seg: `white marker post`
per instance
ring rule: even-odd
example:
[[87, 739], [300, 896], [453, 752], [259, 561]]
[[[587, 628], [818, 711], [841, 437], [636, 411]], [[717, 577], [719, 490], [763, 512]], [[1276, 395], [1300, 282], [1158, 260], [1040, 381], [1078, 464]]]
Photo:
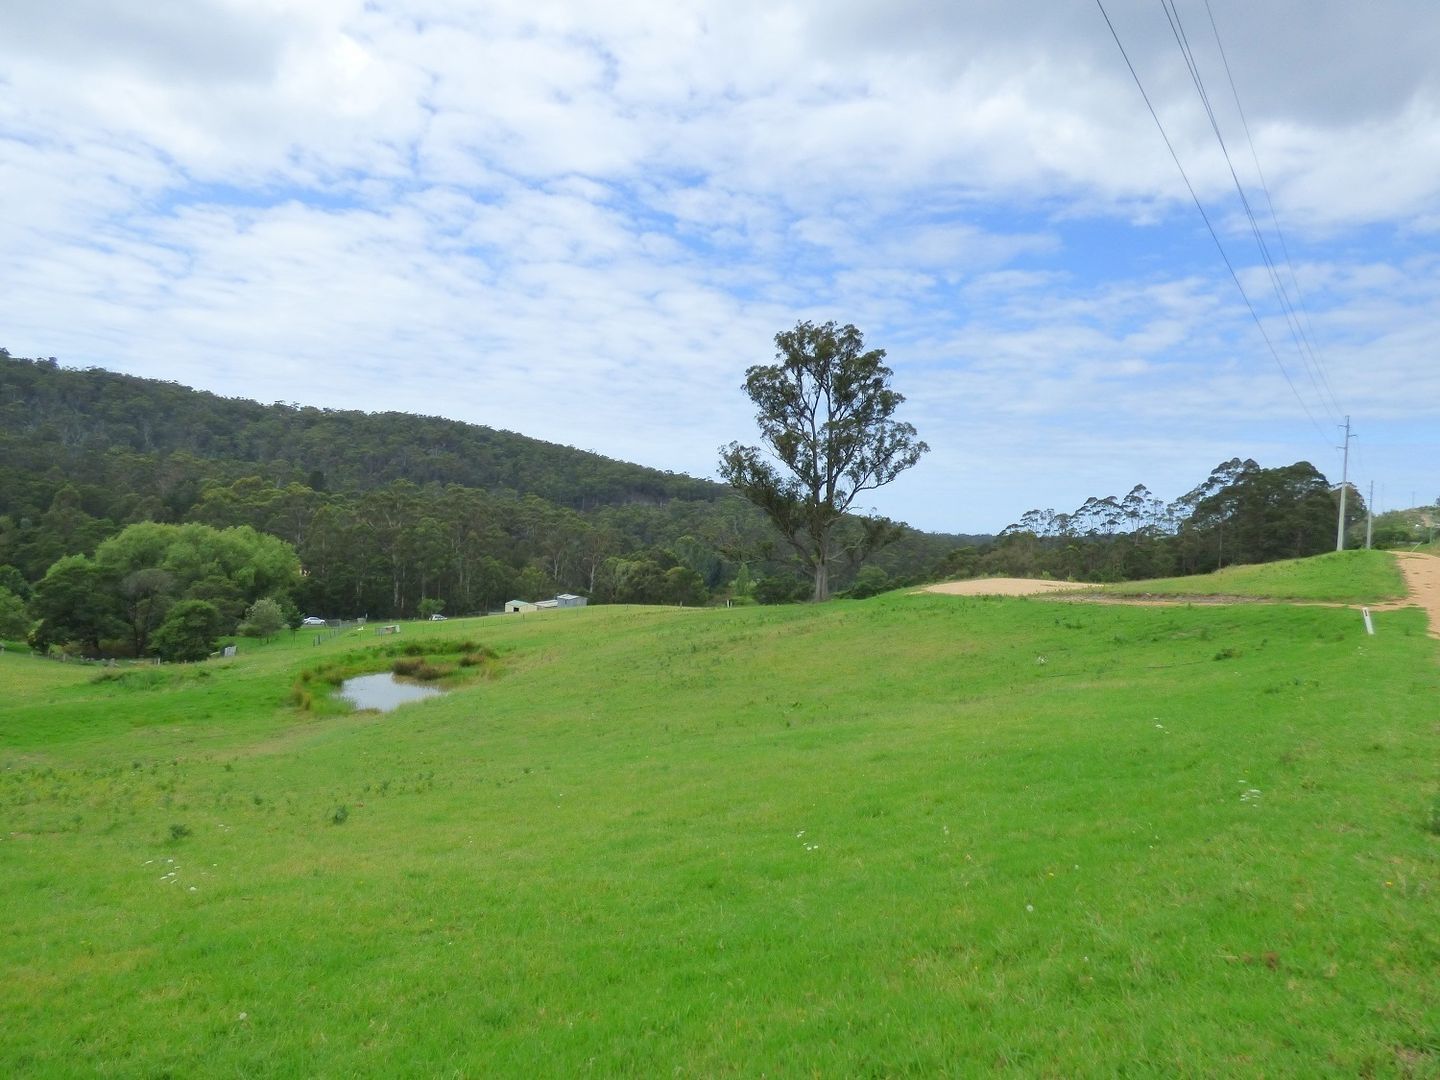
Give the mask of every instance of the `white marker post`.
[[1371, 617], [1370, 610], [1366, 607], [1362, 607], [1362, 614], [1367, 634], [1373, 636], [1375, 632]]

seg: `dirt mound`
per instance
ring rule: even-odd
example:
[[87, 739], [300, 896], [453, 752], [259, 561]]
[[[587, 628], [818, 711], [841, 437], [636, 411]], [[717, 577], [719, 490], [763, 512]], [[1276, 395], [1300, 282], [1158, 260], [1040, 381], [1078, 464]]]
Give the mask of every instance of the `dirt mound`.
[[1003, 578], [983, 578], [956, 581], [927, 586], [921, 592], [951, 595], [976, 596], [1025, 596], [1051, 592], [1088, 590], [1094, 586], [1041, 579]]

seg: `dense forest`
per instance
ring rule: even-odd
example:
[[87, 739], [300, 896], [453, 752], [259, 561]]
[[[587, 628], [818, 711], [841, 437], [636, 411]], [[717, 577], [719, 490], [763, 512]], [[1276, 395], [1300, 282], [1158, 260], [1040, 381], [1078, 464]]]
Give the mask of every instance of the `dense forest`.
[[[314, 615], [332, 618], [484, 613], [515, 597], [534, 600], [573, 591], [601, 603], [781, 602], [803, 598], [808, 591], [762, 513], [727, 487], [485, 427], [400, 413], [373, 414], [224, 398], [171, 383], [12, 357], [0, 348], [0, 638], [29, 637], [38, 647], [75, 642], [90, 652], [181, 653], [206, 636]], [[1338, 491], [1308, 462], [1273, 469], [1235, 457], [1179, 499], [1166, 504], [1138, 484], [1124, 496], [1092, 497], [1074, 511], [1031, 510], [997, 536], [942, 535], [901, 528], [899, 539], [864, 561], [840, 562], [833, 573], [840, 594], [857, 597], [920, 581], [994, 574], [1108, 582], [1211, 571], [1221, 566], [1316, 554], [1334, 547]], [[1363, 531], [1364, 503], [1349, 489], [1347, 526]], [[855, 518], [841, 526], [841, 552], [846, 528], [859, 540], [867, 523]]]
[[[244, 525], [292, 544], [304, 570], [293, 599], [300, 610], [331, 616], [410, 617], [428, 599], [454, 615], [487, 612], [513, 597], [537, 599], [572, 590], [600, 602], [703, 603], [716, 596], [788, 600], [801, 586], [762, 515], [724, 486], [476, 425], [399, 413], [372, 414], [231, 399], [173, 384], [94, 369], [66, 369], [52, 359], [17, 359], [0, 349], [0, 561], [31, 587], [63, 556], [91, 556], [103, 542], [135, 522], [200, 523], [221, 530]], [[901, 539], [871, 559], [861, 584], [866, 590], [925, 578], [965, 538], [906, 529]], [[841, 588], [854, 587], [858, 565], [841, 567]]]
[[[1173, 502], [1165, 503], [1139, 483], [1124, 496], [1091, 497], [1073, 512], [1033, 509], [1004, 529], [994, 543], [959, 548], [946, 559], [941, 569], [956, 576], [999, 574], [1098, 582], [1131, 580], [1207, 573], [1235, 563], [1259, 563], [1318, 554], [1334, 549], [1339, 515], [1338, 492], [1308, 461], [1277, 468], [1262, 468], [1255, 460], [1234, 458], [1217, 466], [1203, 482]], [[1347, 489], [1346, 532], [1362, 531], [1367, 507], [1353, 486]]]

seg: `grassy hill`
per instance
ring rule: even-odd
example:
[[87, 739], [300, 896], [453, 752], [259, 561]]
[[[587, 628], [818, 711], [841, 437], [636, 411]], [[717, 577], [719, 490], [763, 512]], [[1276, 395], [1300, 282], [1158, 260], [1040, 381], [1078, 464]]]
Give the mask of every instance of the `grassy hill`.
[[8, 916], [0, 948], [0, 1068], [8, 1075], [967, 1075], [1007, 1069], [1029, 1075], [1433, 1075], [1440, 1070], [1435, 789], [1437, 654], [1416, 611], [1387, 613], [1372, 639], [1347, 609], [1271, 606], [1144, 608], [890, 593], [869, 601], [808, 607], [693, 610], [619, 607], [406, 626], [401, 641], [479, 642], [497, 653], [486, 679], [384, 716], [291, 705], [296, 678], [323, 663], [395, 643], [361, 631], [248, 646], [234, 660], [118, 673], [0, 654], [0, 902]]
[[1372, 550], [1348, 550], [1302, 559], [1284, 560], [1270, 563], [1232, 566], [1209, 574], [1104, 585], [1103, 592], [1123, 596], [1232, 596], [1269, 599], [1353, 603], [1363, 603], [1402, 598], [1405, 593], [1404, 582], [1394, 559], [1383, 552]]

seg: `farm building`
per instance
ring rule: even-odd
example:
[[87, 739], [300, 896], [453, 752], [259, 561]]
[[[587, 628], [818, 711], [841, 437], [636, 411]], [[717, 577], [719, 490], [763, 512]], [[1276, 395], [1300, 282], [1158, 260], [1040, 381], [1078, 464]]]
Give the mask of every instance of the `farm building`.
[[561, 608], [583, 607], [588, 604], [587, 598], [573, 594], [559, 594], [553, 599], [531, 602], [520, 600], [512, 600], [505, 603], [504, 608], [504, 613], [520, 613]]

